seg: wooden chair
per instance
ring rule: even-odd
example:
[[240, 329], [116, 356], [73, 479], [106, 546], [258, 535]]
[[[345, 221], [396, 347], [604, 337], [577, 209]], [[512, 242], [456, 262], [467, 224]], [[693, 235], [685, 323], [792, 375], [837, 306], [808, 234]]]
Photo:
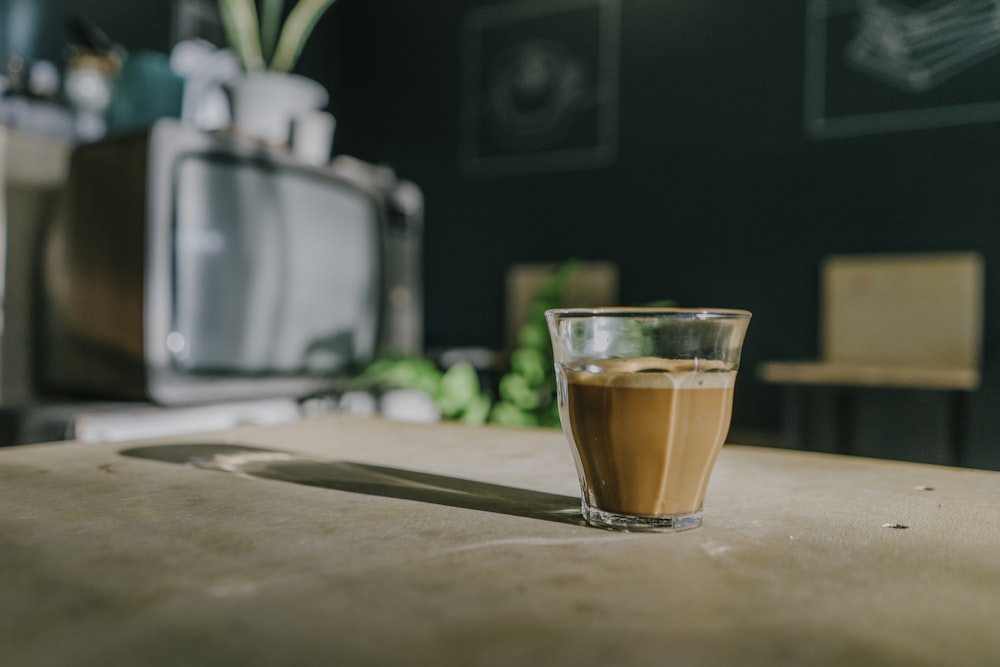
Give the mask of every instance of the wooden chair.
[[[958, 463], [964, 420], [964, 396], [979, 385], [983, 322], [984, 263], [977, 253], [832, 256], [821, 267], [820, 361], [771, 361], [761, 364], [757, 373], [763, 381], [786, 386], [785, 439], [788, 446], [804, 448], [803, 433], [811, 430], [803, 422], [803, 388], [836, 388], [825, 393], [842, 403], [828, 408], [830, 424], [840, 421], [838, 438], [845, 440], [842, 425], [850, 416], [842, 404], [864, 396], [864, 389], [947, 393], [947, 452], [923, 457], [938, 463]], [[827, 449], [858, 453], [851, 440]], [[905, 450], [893, 452], [890, 458], [907, 458]]]

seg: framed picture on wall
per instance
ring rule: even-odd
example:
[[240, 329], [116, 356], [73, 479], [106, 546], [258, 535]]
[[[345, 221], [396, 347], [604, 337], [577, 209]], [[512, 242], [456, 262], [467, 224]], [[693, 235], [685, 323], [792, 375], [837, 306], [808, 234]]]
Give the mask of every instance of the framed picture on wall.
[[819, 139], [1000, 121], [1000, 87], [995, 84], [1000, 73], [1000, 11], [993, 0], [807, 0], [804, 117], [806, 133]]
[[620, 14], [620, 0], [522, 0], [472, 9], [465, 17], [462, 30], [462, 67], [460, 162], [465, 173], [482, 176], [577, 169], [603, 166], [613, 162], [617, 154]]

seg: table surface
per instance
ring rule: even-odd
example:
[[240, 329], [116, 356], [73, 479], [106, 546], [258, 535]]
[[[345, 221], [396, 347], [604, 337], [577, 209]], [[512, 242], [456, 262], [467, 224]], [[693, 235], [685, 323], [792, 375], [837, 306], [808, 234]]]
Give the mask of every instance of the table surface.
[[0, 449], [0, 665], [141, 665], [738, 665], [1000, 665], [1000, 474], [996, 473], [726, 445], [711, 481], [702, 528], [678, 534], [622, 534], [579, 526], [578, 488], [568, 445], [558, 431], [413, 425], [335, 416], [274, 427], [248, 427], [210, 435], [121, 444], [60, 443]]

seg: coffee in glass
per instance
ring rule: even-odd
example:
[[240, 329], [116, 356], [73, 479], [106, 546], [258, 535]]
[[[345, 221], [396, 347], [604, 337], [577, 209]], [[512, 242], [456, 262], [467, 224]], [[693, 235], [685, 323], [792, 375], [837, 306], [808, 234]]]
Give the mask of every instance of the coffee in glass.
[[589, 524], [613, 529], [655, 531], [693, 529], [701, 524], [702, 506], [712, 468], [727, 435], [731, 417], [734, 385], [750, 313], [742, 310], [654, 308], [551, 309], [546, 314], [554, 351], [560, 419], [573, 450], [581, 485], [583, 514]]

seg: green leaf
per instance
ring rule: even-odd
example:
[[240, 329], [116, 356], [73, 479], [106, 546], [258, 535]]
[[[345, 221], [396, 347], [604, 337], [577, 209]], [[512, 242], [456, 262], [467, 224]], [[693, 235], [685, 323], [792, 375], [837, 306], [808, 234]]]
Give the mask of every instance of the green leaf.
[[505, 426], [533, 426], [537, 425], [538, 421], [536, 416], [509, 403], [505, 402], [500, 402], [494, 405], [489, 418], [491, 422]]
[[561, 428], [561, 423], [557, 404], [553, 403], [550, 408], [539, 415], [539, 425], [550, 428]]
[[273, 56], [281, 22], [284, 5], [284, 0], [262, 0], [260, 16], [260, 38], [264, 61], [270, 61]]
[[244, 68], [248, 72], [257, 71], [264, 68], [264, 63], [258, 30], [258, 21], [256, 7], [253, 0], [219, 0], [220, 14], [229, 45], [240, 59]]
[[375, 361], [362, 372], [363, 377], [375, 383], [382, 388], [394, 388], [417, 389], [434, 396], [438, 395], [441, 386], [442, 374], [431, 361], [421, 358], [384, 358]]
[[469, 362], [457, 362], [446, 371], [441, 379], [439, 392], [436, 397], [443, 416], [447, 418], [452, 418], [456, 417], [473, 404], [480, 394], [479, 378], [474, 367]]
[[329, 8], [335, 0], [300, 0], [290, 13], [281, 31], [270, 65], [271, 70], [279, 72], [289, 72], [294, 67], [305, 44], [320, 18]]
[[538, 391], [528, 383], [523, 376], [514, 374], [506, 374], [499, 383], [499, 392], [502, 400], [524, 410], [533, 410], [539, 406], [540, 400]]
[[526, 322], [521, 328], [518, 335], [518, 342], [520, 346], [525, 347], [539, 349], [544, 349], [550, 344], [546, 326], [542, 323], [536, 321], [532, 322]]
[[544, 301], [552, 304], [556, 304], [560, 303], [570, 282], [580, 266], [579, 260], [568, 260], [559, 266], [555, 273], [544, 283], [539, 293], [539, 301]]
[[478, 394], [466, 408], [460, 417], [460, 421], [466, 424], [473, 425], [480, 425], [486, 422], [491, 410], [491, 402], [489, 398], [482, 394]]
[[543, 384], [551, 362], [539, 349], [523, 347], [515, 350], [511, 355], [511, 371], [515, 374], [523, 376], [529, 385], [536, 388]]

